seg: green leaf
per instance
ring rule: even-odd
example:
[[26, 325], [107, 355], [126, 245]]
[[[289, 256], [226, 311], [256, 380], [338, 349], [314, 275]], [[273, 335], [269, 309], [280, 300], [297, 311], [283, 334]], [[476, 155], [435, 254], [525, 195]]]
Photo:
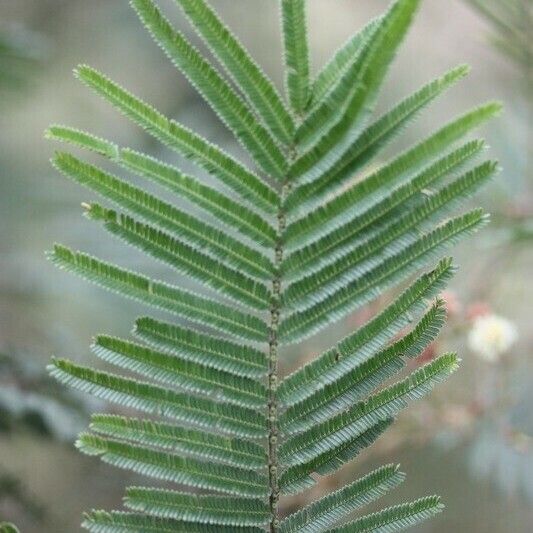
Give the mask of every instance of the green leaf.
[[239, 526], [248, 526], [253, 525], [260, 526], [266, 524], [270, 516], [268, 504], [263, 500], [246, 499], [237, 497], [217, 496], [191, 494], [167, 490], [138, 487], [129, 487], [126, 492], [125, 505], [130, 509], [159, 517], [175, 519], [203, 524], [209, 524]]
[[[441, 259], [446, 249], [487, 222], [484, 211], [463, 205], [497, 170], [496, 162], [471, 163], [485, 147], [484, 141], [461, 139], [500, 110], [500, 104], [488, 103], [460, 116], [382, 164], [375, 159], [426, 107], [468, 72], [467, 66], [456, 67], [418, 89], [377, 118], [373, 110], [390, 65], [414, 17], [420, 0], [393, 0], [389, 9], [347, 40], [311, 81], [305, 0], [280, 0], [287, 106], [273, 84], [207, 0], [174, 0], [207, 48], [199, 48], [166, 19], [156, 0], [129, 0], [141, 20], [168, 57], [199, 92], [259, 168], [251, 168], [130, 93], [94, 69], [83, 65], [76, 70], [77, 77], [152, 137], [200, 167], [200, 175], [187, 175], [176, 165], [72, 127], [51, 126], [45, 136], [98, 154], [132, 176], [132, 183], [63, 152], [53, 162], [64, 175], [115, 204], [82, 203], [88, 217], [99, 222], [110, 233], [189, 280], [217, 293], [214, 298], [159, 281], [59, 245], [49, 254], [54, 264], [106, 289], [176, 316], [176, 324], [157, 317], [138, 317], [133, 332], [136, 342], [109, 335], [97, 335], [91, 348], [104, 365], [115, 365], [114, 373], [54, 358], [48, 370], [58, 381], [117, 405], [122, 414], [96, 414], [77, 443], [82, 450], [118, 467], [159, 480], [163, 486], [127, 488], [124, 511], [91, 511], [82, 526], [96, 533], [152, 532], [217, 533], [305, 532], [309, 533], [390, 532], [407, 528], [441, 510], [440, 500], [432, 496], [363, 516], [359, 509], [399, 485], [404, 476], [390, 464], [317, 499], [284, 519], [280, 511], [279, 497], [306, 491], [353, 460], [383, 434], [409, 402], [423, 397], [457, 368], [457, 355], [448, 353], [406, 373], [407, 363], [431, 345], [445, 322], [445, 304], [439, 297], [455, 270], [451, 258]], [[282, 380], [281, 346], [306, 339], [355, 310], [386, 296], [388, 301], [363, 324]], [[137, 184], [147, 181], [165, 195], [158, 197]], [[189, 485], [190, 493], [170, 489], [170, 484]], [[219, 184], [204, 183], [206, 170]], [[435, 260], [434, 270], [421, 274]]]
[[[411, 148], [406, 150], [350, 189], [361, 188], [368, 191], [365, 196], [370, 192], [377, 193], [386, 187], [390, 187], [407, 176], [417, 172], [424, 166], [439, 156], [461, 138], [484, 122], [498, 114], [503, 106], [496, 102], [489, 102], [470, 111], [453, 120], [422, 141]], [[324, 201], [324, 195], [320, 190], [313, 194], [309, 194], [309, 189], [305, 186], [296, 188], [287, 198], [285, 204], [286, 208], [294, 211], [298, 207], [304, 205], [309, 208], [315, 207]], [[342, 180], [341, 175], [335, 178]]]
[[49, 253], [50, 260], [60, 268], [67, 271], [72, 272], [89, 281], [116, 293], [154, 307], [165, 310], [187, 319], [244, 339], [261, 341], [267, 338], [267, 325], [257, 317], [245, 314], [235, 309], [168, 284], [150, 279], [146, 277], [101, 261], [80, 252], [75, 252], [61, 245], [56, 245], [53, 251]]
[[193, 429], [154, 421], [123, 417], [117, 415], [97, 414], [92, 416], [90, 428], [93, 432], [116, 438], [176, 452], [180, 452], [193, 457], [249, 469], [263, 469], [266, 459], [266, 455], [261, 445], [245, 440], [223, 436]]
[[361, 434], [380, 421], [386, 420], [395, 415], [406, 406], [408, 401], [417, 399], [429, 393], [432, 388], [456, 370], [458, 364], [457, 356], [453, 354], [445, 354], [415, 371], [406, 379], [378, 392], [367, 400], [357, 403], [349, 409], [321, 423], [313, 425], [304, 432], [293, 436], [284, 442], [280, 448], [280, 458], [283, 464], [290, 466], [301, 464], [313, 459], [348, 442], [353, 438]]
[[312, 169], [299, 179], [299, 196], [312, 196], [316, 194], [324, 195], [334, 188], [338, 189], [378, 153], [387, 144], [399, 135], [409, 123], [413, 121], [419, 113], [446, 90], [467, 74], [469, 70], [468, 66], [462, 65], [449, 71], [439, 78], [435, 79], [402, 101], [366, 128], [332, 165], [326, 167], [320, 165]]
[[432, 517], [442, 511], [443, 506], [439, 497], [435, 496], [430, 496], [412, 502], [391, 507], [379, 512], [369, 515], [360, 518], [343, 526], [328, 530], [328, 533], [389, 533], [404, 530]]
[[175, 235], [186, 239], [190, 244], [232, 264], [255, 276], [269, 279], [273, 271], [273, 265], [262, 253], [211, 225], [206, 223], [122, 180], [92, 165], [87, 164], [68, 153], [55, 153], [53, 161], [54, 166], [70, 179], [86, 187], [119, 206], [141, 217], [147, 221], [171, 232]]
[[88, 66], [82, 64], [75, 72], [76, 76], [125, 115], [156, 138], [185, 157], [192, 159], [198, 165], [213, 175], [244, 198], [267, 212], [274, 213], [279, 202], [279, 198], [275, 191], [268, 186], [235, 159], [198, 135], [174, 121], [169, 119], [150, 106], [131, 94], [102, 74]]
[[309, 116], [300, 131], [300, 137], [308, 128], [319, 133], [318, 140], [296, 160], [289, 170], [288, 177], [294, 183], [319, 162], [322, 167], [326, 167], [336, 160], [358, 135], [362, 123], [366, 121], [374, 106], [378, 91], [389, 65], [409, 26], [420, 0], [397, 0], [380, 24], [373, 39], [361, 54], [360, 59], [350, 67], [339, 86], [341, 94], [330, 94], [324, 103]]
[[0, 533], [20, 533], [18, 529], [13, 524], [5, 522], [1, 522], [3, 523], [0, 523]]
[[[181, 173], [171, 166], [132, 150], [124, 149], [121, 154], [124, 167], [140, 174], [150, 179], [156, 183], [192, 201], [220, 220], [224, 223], [250, 238], [255, 242], [264, 246], [272, 245], [275, 241], [276, 233], [273, 227], [260, 216], [243, 205], [222, 194], [218, 191], [202, 184], [195, 179]], [[268, 274], [272, 275], [272, 268], [269, 264]]]
[[245, 377], [260, 378], [264, 377], [268, 370], [268, 366], [265, 354], [250, 346], [234, 343], [220, 338], [214, 337], [175, 325], [158, 321], [149, 317], [141, 317], [136, 320], [133, 333], [148, 344], [184, 359], [203, 364], [210, 367]]
[[54, 359], [48, 369], [51, 375], [63, 383], [81, 391], [123, 406], [170, 418], [210, 430], [216, 428], [230, 434], [247, 438], [260, 438], [266, 434], [266, 421], [257, 411], [233, 405], [229, 406], [203, 398], [198, 398], [147, 383], [84, 367], [65, 360]]
[[430, 187], [440, 180], [461, 168], [480, 153], [484, 146], [482, 141], [471, 141], [441, 158], [418, 173], [393, 188], [371, 197], [372, 189], [375, 185], [368, 180], [367, 190], [362, 186], [356, 186], [330, 201], [321, 208], [289, 226], [284, 236], [288, 242], [293, 241], [305, 245], [296, 251], [299, 260], [315, 255], [317, 250], [327, 251], [328, 255], [338, 247], [370, 225], [379, 220], [400, 205], [405, 204], [414, 196]]
[[294, 494], [312, 486], [316, 483], [312, 474], [317, 473], [321, 475], [330, 475], [360, 454], [363, 450], [375, 443], [378, 438], [389, 428], [393, 421], [393, 418], [383, 420], [379, 420], [373, 425], [361, 433], [352, 437], [338, 446], [332, 447], [320, 454], [308, 460], [285, 469], [280, 479], [283, 494]]
[[289, 144], [292, 140], [294, 125], [291, 117], [287, 111], [281, 98], [271, 81], [231, 31], [220, 19], [214, 10], [203, 0], [174, 0], [180, 5], [190, 21], [246, 98], [249, 104], [265, 123], [271, 132], [281, 144]]
[[254, 471], [246, 470], [241, 468], [204, 461], [167, 452], [156, 451], [150, 448], [123, 442], [90, 434], [81, 434], [77, 442], [78, 449], [87, 454], [100, 456], [103, 461], [114, 466], [157, 479], [190, 486], [195, 488], [212, 490], [233, 495], [239, 495], [247, 497], [263, 497], [267, 495], [267, 481], [264, 476]]
[[174, 29], [160, 11], [152, 0], [130, 0], [141, 20], [152, 36], [175, 66], [187, 77], [192, 84], [211, 106], [220, 118], [234, 134], [266, 173], [281, 179], [284, 175], [286, 164], [283, 154], [269, 133], [256, 119], [249, 107], [237, 94], [229, 83], [224, 80], [218, 73], [184, 37], [181, 33]]
[[433, 222], [442, 213], [447, 213], [452, 205], [458, 203], [458, 198], [465, 199], [471, 190], [490, 179], [496, 172], [498, 166], [490, 161], [471, 171], [422, 201], [416, 202], [402, 217], [398, 212], [386, 217], [386, 223], [375, 233], [361, 243], [355, 238], [349, 239], [342, 249], [343, 254], [336, 259], [334, 254], [325, 261], [323, 267], [289, 285], [285, 297], [288, 304], [295, 302], [293, 305], [300, 310], [306, 307], [302, 302], [310, 300], [311, 294], [316, 302], [321, 296], [329, 294], [333, 288], [347, 283], [387, 260], [390, 256], [399, 254], [422, 241], [427, 234], [422, 230], [435, 231], [445, 223], [438, 225]]
[[318, 332], [328, 325], [339, 320], [362, 305], [374, 300], [377, 294], [400, 282], [425, 266], [428, 262], [437, 257], [448, 247], [454, 244], [461, 238], [474, 232], [487, 222], [487, 218], [482, 211], [477, 210], [451, 220], [439, 226], [434, 230], [426, 234], [403, 250], [377, 262], [364, 272], [352, 278], [348, 277], [346, 284], [341, 280], [325, 290], [323, 294], [318, 294], [309, 304], [285, 319], [280, 326], [280, 335], [286, 343], [295, 342]]
[[306, 5], [306, 0], [281, 0], [283, 41], [284, 45], [284, 55], [286, 71], [285, 79], [289, 100], [294, 113], [298, 115], [304, 111], [310, 98], [310, 77], [309, 54], [307, 36]]
[[[219, 191], [201, 183], [197, 178], [184, 174], [175, 167], [143, 153], [127, 148], [121, 148], [116, 144], [86, 132], [71, 127], [55, 125], [48, 128], [45, 133], [45, 138], [69, 143], [94, 152], [106, 157], [127, 170], [134, 172], [149, 179], [195, 204], [228, 226], [251, 238], [255, 242], [264, 246], [272, 245], [276, 237], [276, 232], [273, 227], [260, 216], [242, 204], [233, 200]], [[268, 269], [262, 272], [263, 277], [271, 278], [272, 270], [271, 264]], [[223, 232], [219, 232], [221, 238], [227, 238]]]
[[107, 362], [139, 374], [144, 377], [166, 383], [173, 387], [209, 397], [216, 400], [251, 408], [261, 409], [267, 401], [267, 390], [259, 381], [238, 376], [172, 355], [151, 349], [138, 344], [107, 336], [98, 335], [93, 343], [92, 348], [96, 355]]
[[[372, 233], [360, 239], [357, 235], [345, 242], [344, 246], [316, 265], [316, 273], [309, 275], [294, 283], [293, 292], [299, 286], [302, 295], [308, 292], [303, 288], [313, 286], [317, 278], [321, 278], [321, 285], [329, 274], [339, 276], [341, 271], [354, 274], [361, 270], [368, 269], [370, 265], [376, 261], [374, 257], [379, 253], [385, 255], [402, 250], [416, 242], [424, 231], [431, 229], [455, 208], [462, 203], [495, 174], [497, 168], [494, 163], [488, 162], [479, 166], [434, 192], [422, 194], [410, 205], [406, 205], [402, 214], [394, 210], [388, 214]], [[320, 264], [324, 265], [321, 269]]]
[[321, 103], [324, 97], [338, 86], [344, 79], [343, 77], [347, 70], [357, 59], [361, 51], [375, 31], [382, 18], [381, 16], [373, 19], [358, 32], [349, 38], [335, 53], [315, 78], [312, 88], [312, 99], [310, 100], [308, 108], [311, 109]]
[[[404, 328], [409, 325], [415, 316], [425, 309], [427, 301], [435, 297], [445, 288], [456, 270], [450, 260], [440, 262], [436, 269], [429, 273], [421, 276], [383, 310], [353, 333], [346, 337], [329, 350], [285, 378], [279, 386], [279, 396], [284, 405], [288, 407], [300, 402], [319, 392], [324, 386], [356, 368], [357, 364], [368, 360], [380, 350]], [[436, 314], [437, 325], [441, 314]]]
[[379, 498], [402, 483], [405, 477], [395, 465], [386, 465], [374, 471], [341, 489], [334, 492], [320, 499], [286, 518], [282, 523], [280, 529], [281, 533], [295, 533], [299, 532], [312, 533], [320, 533], [357, 509]]
[[265, 530], [261, 528], [248, 526], [236, 528], [234, 525], [227, 526], [216, 524], [208, 524], [148, 516], [136, 513], [96, 511], [85, 514], [82, 526], [92, 533], [122, 533], [126, 532], [145, 533], [150, 533], [154, 532], [163, 533], [261, 533]]
[[111, 233], [117, 236], [127, 243], [170, 266], [179, 272], [187, 275], [222, 294], [228, 296], [237, 302], [256, 310], [264, 310], [268, 308], [270, 300], [270, 293], [264, 284], [247, 277], [235, 269], [231, 268], [156, 228], [143, 224], [128, 216], [102, 207], [98, 204], [90, 204], [85, 211], [88, 218], [103, 222], [105, 228]]
[[361, 400], [385, 381], [402, 370], [404, 366], [403, 358], [419, 355], [436, 337], [445, 321], [445, 310], [441, 301], [429, 311], [411, 332], [398, 341], [369, 357], [364, 358], [360, 352], [346, 358], [338, 357], [338, 364], [324, 374], [318, 389], [303, 400], [290, 406], [280, 417], [279, 424], [285, 434], [298, 432], [315, 423], [323, 421]]

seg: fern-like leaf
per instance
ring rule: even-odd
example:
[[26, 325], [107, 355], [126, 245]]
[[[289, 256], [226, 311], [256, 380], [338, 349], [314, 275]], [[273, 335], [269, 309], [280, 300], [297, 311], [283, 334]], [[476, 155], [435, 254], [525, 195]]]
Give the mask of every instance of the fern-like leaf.
[[161, 517], [208, 524], [215, 524], [220, 526], [229, 525], [239, 528], [243, 526], [262, 526], [268, 522], [269, 514], [269, 508], [264, 500], [221, 496], [205, 496], [166, 490], [137, 487], [127, 489], [125, 500], [125, 505], [134, 511], [142, 512]]
[[357, 533], [392, 532], [404, 530], [434, 516], [443, 510], [443, 506], [439, 497], [434, 496], [422, 498], [412, 502], [388, 508], [384, 510], [358, 519], [346, 525], [336, 528], [328, 530], [328, 533]]
[[286, 144], [291, 142], [294, 131], [294, 124], [271, 80], [266, 76], [259, 65], [253, 60], [233, 33], [220, 19], [212, 8], [203, 0], [175, 0], [181, 7], [195, 28], [219, 60], [222, 65], [243, 93], [250, 104], [280, 142]]
[[312, 533], [318, 533], [322, 532], [353, 511], [379, 498], [402, 483], [405, 477], [395, 465], [387, 465], [376, 470], [341, 489], [315, 502], [294, 514], [282, 522], [280, 529], [282, 533], [295, 533], [299, 532]]
[[109, 232], [119, 237], [127, 243], [145, 252], [149, 255], [169, 265], [178, 271], [193, 278], [251, 308], [261, 310], [268, 308], [270, 295], [265, 285], [243, 275], [237, 271], [200, 252], [156, 228], [141, 223], [126, 215], [104, 208], [98, 204], [92, 204], [88, 208], [86, 213], [89, 219], [101, 221]]
[[196, 362], [238, 375], [260, 379], [266, 375], [268, 368], [266, 357], [263, 353], [253, 347], [235, 343], [219, 338], [210, 336], [172, 324], [164, 323], [148, 317], [140, 317], [135, 323], [134, 334], [147, 343], [182, 358]]
[[267, 212], [275, 212], [278, 200], [274, 191], [236, 160], [201, 137], [174, 121], [167, 118], [156, 110], [131, 94], [105, 76], [89, 66], [81, 65], [75, 72], [76, 76], [110, 103], [126, 116], [135, 122], [159, 140], [184, 156], [191, 159], [200, 166], [217, 177], [229, 187]]
[[[197, 179], [181, 172], [175, 167], [150, 156], [128, 148], [120, 148], [116, 144], [78, 129], [57, 125], [49, 127], [45, 134], [47, 138], [72, 144], [102, 155], [113, 161], [127, 170], [132, 171], [149, 179], [201, 207], [225, 224], [249, 237], [255, 242], [265, 246], [272, 245], [275, 240], [276, 233], [273, 227], [260, 216], [240, 203], [234, 201], [223, 193], [203, 184]], [[270, 279], [273, 267], [266, 262], [261, 275]], [[56, 156], [55, 164], [65, 166], [66, 154]], [[219, 232], [216, 239], [223, 241], [229, 238], [224, 232]], [[239, 248], [239, 241], [233, 240], [230, 245]], [[203, 229], [203, 233], [209, 233], [214, 230]], [[65, 170], [65, 174], [70, 175], [67, 171], [68, 165]]]
[[358, 59], [360, 52], [371, 37], [381, 21], [381, 17], [377, 17], [352, 36], [336, 51], [328, 62], [321, 70], [314, 80], [312, 88], [312, 96], [308, 108], [315, 107], [320, 104], [325, 96], [338, 86], [347, 70], [352, 63]]
[[310, 75], [309, 54], [307, 38], [307, 28], [305, 0], [281, 0], [282, 18], [282, 25], [286, 71], [286, 86], [291, 106], [295, 114], [301, 114], [306, 107], [310, 97]]
[[[74, 72], [79, 79], [147, 133], [216, 178], [209, 186], [200, 175], [184, 173], [178, 166], [79, 129], [58, 125], [48, 128], [46, 137], [98, 155], [113, 165], [155, 185], [165, 196], [149, 192], [125, 178], [61, 151], [51, 161], [62, 174], [100, 196], [102, 203], [84, 202], [85, 215], [114, 236], [206, 289], [207, 295], [181, 288], [57, 244], [49, 255], [52, 262], [90, 282], [175, 318], [143, 316], [134, 321], [134, 341], [100, 333], [95, 337], [91, 351], [114, 371], [100, 370], [54, 358], [48, 369], [58, 381], [117, 405], [116, 414], [96, 413], [77, 443], [80, 450], [114, 466], [163, 482], [165, 486], [127, 487], [123, 510], [88, 512], [82, 526], [95, 533], [152, 532], [231, 533], [351, 533], [400, 531], [433, 516], [443, 508], [438, 497], [428, 497], [365, 515], [362, 508], [395, 488], [405, 478], [396, 465], [383, 466], [281, 519], [284, 496], [314, 488], [320, 477], [334, 474], [382, 436], [409, 403], [424, 396], [458, 367], [457, 355], [445, 354], [406, 375], [406, 362], [431, 345], [445, 323], [445, 306], [439, 296], [456, 271], [447, 249], [485, 224], [488, 217], [480, 208], [459, 209], [498, 170], [495, 161], [478, 161], [486, 143], [464, 138], [501, 109], [495, 102], [472, 109], [379, 166], [375, 157], [427, 107], [467, 74], [468, 66], [456, 67], [421, 87], [379, 117], [372, 116], [383, 81], [422, 0], [393, 0], [389, 9], [347, 40], [311, 80], [306, 0], [280, 0], [287, 106], [271, 81], [207, 0], [174, 0], [213, 56], [207, 57], [168, 21], [155, 0], [130, 0], [136, 13], [163, 51], [192, 84], [258, 166], [255, 170], [165, 115], [91, 67], [82, 65]], [[388, 302], [369, 320], [284, 377], [278, 368], [283, 346], [304, 340], [384, 295]], [[175, 194], [182, 202], [179, 207], [171, 200]]]
[[233, 89], [184, 37], [171, 26], [152, 0], [132, 0], [132, 4], [145, 26], [175, 65], [182, 71], [210, 104], [220, 117], [236, 135], [265, 172], [281, 179], [284, 173], [286, 163], [281, 151], [265, 128], [258, 123], [249, 108], [238, 96]]
[[175, 287], [120, 268], [82, 253], [76, 253], [62, 245], [56, 245], [49, 257], [58, 267], [75, 273], [82, 277], [107, 289], [151, 306], [165, 310], [188, 319], [222, 331], [231, 335], [251, 340], [262, 340], [267, 331], [267, 326], [263, 321], [254, 316], [244, 314], [238, 310]]
[[87, 513], [82, 524], [84, 528], [93, 533], [121, 533], [128, 532], [148, 533], [152, 532], [175, 533], [235, 533], [236, 531], [240, 533], [260, 533], [265, 530], [258, 527], [248, 526], [238, 527], [231, 525], [207, 524], [194, 521], [178, 520], [167, 518], [161, 518], [139, 513], [92, 511], [91, 513]]
[[[365, 122], [373, 107], [377, 95], [377, 91], [382, 82], [388, 66], [404, 36], [420, 0], [398, 0], [382, 20], [376, 33], [366, 50], [348, 71], [340, 87], [348, 94], [331, 95], [331, 99], [309, 116], [309, 127], [320, 133], [318, 140], [296, 160], [289, 170], [288, 176], [291, 181], [295, 181], [316, 165], [327, 166], [329, 162], [337, 159], [346, 145], [350, 143], [360, 129], [358, 125]], [[327, 120], [332, 114], [335, 118], [330, 121]], [[341, 112], [337, 112], [340, 104]]]
[[258, 470], [263, 468], [265, 459], [265, 452], [259, 444], [238, 438], [232, 438], [171, 424], [131, 418], [114, 415], [99, 414], [93, 416], [91, 420], [90, 429], [96, 433], [115, 438], [182, 453], [197, 458], [244, 468]]
[[77, 389], [116, 403], [152, 414], [157, 414], [190, 424], [209, 429], [217, 429], [233, 435], [258, 439], [266, 434], [266, 423], [262, 416], [255, 410], [219, 403], [209, 399], [197, 398], [185, 393], [178, 393], [166, 388], [104, 372], [98, 371], [77, 365], [65, 360], [54, 359], [48, 370], [56, 379]]

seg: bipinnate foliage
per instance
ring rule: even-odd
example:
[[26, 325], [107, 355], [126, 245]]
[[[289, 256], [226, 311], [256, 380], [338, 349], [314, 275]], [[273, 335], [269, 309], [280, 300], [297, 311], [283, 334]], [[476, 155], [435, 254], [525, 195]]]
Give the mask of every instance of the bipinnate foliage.
[[[100, 334], [91, 345], [95, 355], [118, 370], [97, 370], [54, 358], [49, 370], [58, 380], [139, 414], [94, 414], [89, 430], [78, 438], [79, 449], [108, 463], [179, 487], [128, 487], [122, 511], [91, 511], [82, 525], [92, 532], [154, 531], [219, 532], [389, 532], [404, 529], [441, 511], [439, 497], [427, 497], [354, 518], [354, 512], [400, 484], [404, 477], [395, 465], [383, 466], [282, 520], [279, 498], [311, 488], [319, 477], [334, 473], [379, 438], [408, 403], [423, 396], [457, 368], [457, 355], [448, 353], [392, 382], [435, 338], [445, 321], [444, 303], [438, 297], [456, 270], [443, 251], [484, 224], [487, 217], [480, 208], [457, 213], [463, 202], [496, 172], [495, 162], [474, 163], [485, 148], [483, 140], [462, 140], [473, 130], [499, 111], [499, 104], [488, 103], [456, 117], [423, 140], [378, 166], [375, 157], [423, 110], [469, 71], [465, 66], [455, 67], [427, 84], [376, 119], [372, 116], [381, 85], [418, 7], [419, 0], [399, 0], [342, 46], [313, 80], [310, 75], [304, 0], [281, 0], [288, 105], [236, 37], [204, 0], [175, 0], [213, 55], [209, 60], [166, 20], [153, 0], [131, 0], [136, 13], [163, 51], [192, 83], [248, 153], [257, 167], [250, 168], [175, 120], [170, 119], [90, 66], [78, 66], [75, 76], [134, 123], [220, 182], [216, 188], [168, 163], [85, 132], [64, 126], [51, 126], [47, 136], [99, 154], [121, 169], [149, 180], [162, 190], [155, 195], [108, 171], [61, 151], [52, 160], [59, 171], [115, 206], [85, 203], [86, 215], [114, 236], [204, 286], [209, 295], [162, 282], [57, 244], [49, 256], [56, 265], [120, 295], [176, 316], [177, 324], [149, 316], [136, 319], [133, 341]], [[284, 379], [277, 374], [280, 348], [309, 338], [400, 285], [393, 299], [373, 318]], [[209, 220], [171, 202], [172, 194], [210, 215]]]

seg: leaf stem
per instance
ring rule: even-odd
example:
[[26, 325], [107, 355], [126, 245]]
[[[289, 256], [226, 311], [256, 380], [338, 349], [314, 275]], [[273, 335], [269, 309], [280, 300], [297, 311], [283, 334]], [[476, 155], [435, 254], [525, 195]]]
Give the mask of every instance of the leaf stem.
[[283, 205], [287, 187], [283, 184], [281, 192], [281, 205], [277, 215], [277, 236], [274, 261], [276, 273], [272, 281], [272, 299], [270, 323], [269, 355], [268, 392], [268, 424], [269, 428], [268, 443], [268, 459], [271, 519], [269, 529], [271, 533], [279, 533], [279, 517], [278, 506], [280, 493], [279, 484], [279, 474], [278, 447], [279, 443], [278, 424], [278, 402], [277, 397], [278, 375], [278, 351], [279, 347], [278, 334], [278, 326], [280, 321], [282, 281], [280, 271], [281, 264], [283, 259], [283, 245], [282, 238], [286, 225], [286, 218]]

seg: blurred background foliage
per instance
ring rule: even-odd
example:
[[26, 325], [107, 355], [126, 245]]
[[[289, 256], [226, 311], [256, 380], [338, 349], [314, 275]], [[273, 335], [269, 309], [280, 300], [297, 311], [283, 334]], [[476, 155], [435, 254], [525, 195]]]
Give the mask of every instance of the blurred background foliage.
[[[229, 135], [140, 28], [126, 0], [0, 0], [0, 324], [0, 520], [15, 521], [23, 532], [52, 533], [78, 531], [82, 509], [118, 506], [124, 483], [135, 483], [134, 477], [77, 454], [71, 441], [96, 406], [86, 397], [71, 394], [48, 380], [43, 370], [51, 353], [86, 362], [91, 334], [102, 331], [126, 336], [138, 308], [58, 272], [45, 262], [43, 252], [56, 239], [125, 263], [124, 253], [132, 254], [127, 263], [165, 279], [167, 270], [143, 263], [143, 255], [117, 247], [81, 217], [80, 201], [86, 193], [57, 176], [47, 162], [53, 148], [41, 138], [45, 127], [55, 122], [77, 125], [128, 146], [154, 152], [162, 150], [89, 93], [70, 76], [71, 69], [79, 62], [91, 63], [172, 116], [240, 156]], [[378, 105], [384, 109], [422, 83], [458, 63], [467, 62], [474, 66], [470, 77], [409, 128], [391, 150], [410, 145], [437, 122], [486, 99], [500, 98], [507, 108], [503, 117], [489, 125], [484, 132], [505, 170], [480, 199], [493, 213], [493, 225], [457, 251], [460, 272], [446, 298], [450, 322], [444, 336], [421, 357], [426, 361], [439, 351], [458, 349], [463, 359], [463, 370], [429, 400], [403, 414], [398, 425], [354, 466], [323, 482], [332, 487], [383, 462], [401, 461], [411, 480], [397, 497], [419, 496], [431, 487], [443, 496], [449, 509], [440, 518], [419, 528], [425, 532], [471, 531], [487, 533], [530, 532], [533, 524], [533, 397], [531, 308], [533, 259], [532, 90], [532, 0], [427, 0], [397, 60]], [[276, 0], [211, 0], [276, 82], [281, 87], [280, 40]], [[313, 62], [316, 68], [357, 28], [385, 8], [389, 0], [309, 0]], [[326, 334], [285, 355], [287, 371], [369, 317], [371, 309], [350, 318], [330, 337]], [[170, 10], [177, 25], [190, 34], [189, 28]], [[426, 479], [429, 464], [439, 479]], [[163, 8], [172, 8], [172, 0], [160, 0]], [[303, 504], [301, 500], [287, 502], [288, 507]]]

